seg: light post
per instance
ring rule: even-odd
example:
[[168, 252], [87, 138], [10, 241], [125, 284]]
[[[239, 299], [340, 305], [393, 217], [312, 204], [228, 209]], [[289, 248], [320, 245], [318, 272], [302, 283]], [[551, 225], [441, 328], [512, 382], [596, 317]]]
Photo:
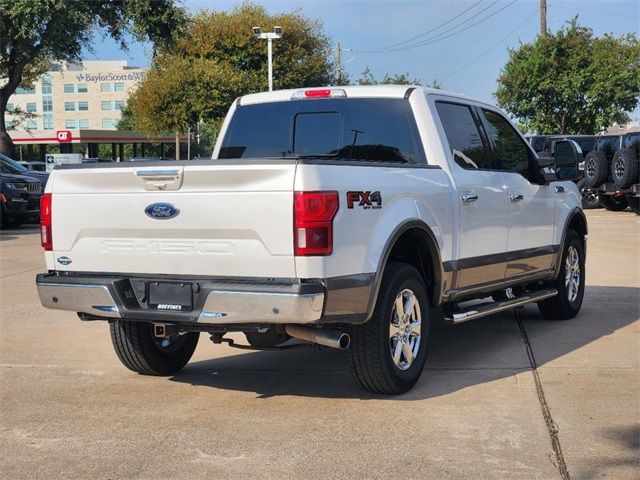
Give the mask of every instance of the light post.
[[282, 38], [282, 30], [280, 26], [274, 26], [274, 32], [262, 33], [260, 27], [253, 27], [252, 30], [255, 37], [259, 39], [266, 39], [268, 47], [268, 75], [269, 91], [273, 90], [272, 51], [272, 40]]

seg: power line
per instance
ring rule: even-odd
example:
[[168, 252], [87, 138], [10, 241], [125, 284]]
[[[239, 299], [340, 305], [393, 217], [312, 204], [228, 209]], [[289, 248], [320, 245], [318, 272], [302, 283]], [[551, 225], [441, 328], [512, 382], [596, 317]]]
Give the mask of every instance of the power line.
[[536, 16], [538, 12], [534, 10], [533, 14], [528, 17], [521, 23], [517, 26], [509, 33], [505, 37], [501, 38], [498, 42], [481, 54], [458, 69], [442, 78], [441, 80], [445, 80], [458, 73], [479, 60], [489, 53], [497, 47], [517, 31], [528, 23]]
[[[475, 22], [459, 30], [453, 32], [447, 35], [442, 35], [447, 32], [443, 32], [433, 37], [405, 47], [383, 51], [372, 51], [358, 52], [361, 53], [390, 53], [409, 50], [423, 46], [429, 45], [435, 43], [463, 32], [475, 26], [496, 15], [504, 10], [518, 1], [519, 0], [513, 0], [501, 8]], [[458, 25], [447, 31], [453, 30], [461, 25]]]
[[411, 42], [417, 39], [425, 36], [433, 32], [450, 23], [463, 15], [485, 1], [486, 0], [480, 0], [469, 7], [448, 20], [439, 24], [435, 27], [420, 34], [401, 42], [376, 49], [369, 51], [365, 53], [375, 52], [388, 49], [397, 47]]

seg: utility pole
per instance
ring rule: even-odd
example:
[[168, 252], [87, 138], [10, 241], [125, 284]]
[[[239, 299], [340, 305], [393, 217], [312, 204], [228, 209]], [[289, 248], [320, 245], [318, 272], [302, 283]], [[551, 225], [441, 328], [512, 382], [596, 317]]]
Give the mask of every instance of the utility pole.
[[341, 47], [339, 42], [338, 41], [336, 48], [336, 79], [340, 84], [342, 77], [342, 70]]
[[546, 0], [540, 0], [540, 36], [542, 37], [546, 35], [547, 31], [547, 4]]

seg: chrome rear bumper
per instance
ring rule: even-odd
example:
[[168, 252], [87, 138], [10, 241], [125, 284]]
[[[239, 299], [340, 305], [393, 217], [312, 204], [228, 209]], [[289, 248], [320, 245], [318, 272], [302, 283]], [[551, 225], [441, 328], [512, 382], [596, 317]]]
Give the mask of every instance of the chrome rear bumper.
[[[72, 311], [106, 319], [117, 318], [146, 321], [223, 325], [230, 324], [285, 324], [292, 323], [301, 324], [318, 322], [322, 317], [325, 300], [325, 287], [321, 284], [305, 283], [289, 284], [251, 284], [203, 281], [197, 283], [198, 287], [194, 297], [193, 309], [188, 311], [162, 310], [148, 307], [139, 301], [128, 278], [122, 277], [59, 276], [51, 274], [37, 275], [37, 288], [42, 305], [47, 308]], [[144, 279], [140, 281], [153, 281], [153, 279]]]

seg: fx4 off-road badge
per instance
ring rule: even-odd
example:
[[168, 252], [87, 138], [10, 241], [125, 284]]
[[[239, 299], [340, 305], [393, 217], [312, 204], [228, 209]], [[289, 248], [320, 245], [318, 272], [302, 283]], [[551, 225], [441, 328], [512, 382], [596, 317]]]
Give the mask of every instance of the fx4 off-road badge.
[[355, 206], [362, 207], [366, 210], [369, 209], [381, 209], [382, 205], [382, 198], [379, 191], [350, 191], [346, 193], [347, 201], [347, 208], [352, 210]]

